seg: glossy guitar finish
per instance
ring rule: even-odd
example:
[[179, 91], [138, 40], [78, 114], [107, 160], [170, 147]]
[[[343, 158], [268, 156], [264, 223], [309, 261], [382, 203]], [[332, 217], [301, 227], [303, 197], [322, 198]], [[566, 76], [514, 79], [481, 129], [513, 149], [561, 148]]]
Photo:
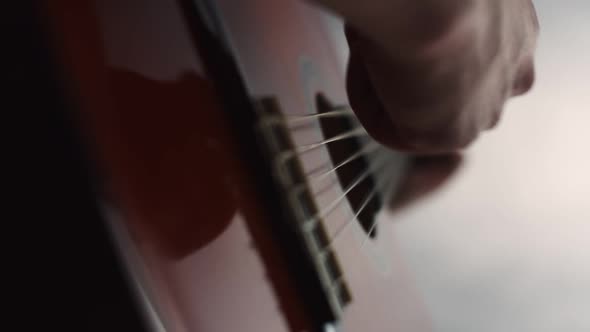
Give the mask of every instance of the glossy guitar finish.
[[[302, 296], [285, 255], [270, 226], [281, 221], [272, 217], [251, 166], [246, 160], [249, 156], [234, 129], [224, 96], [204, 55], [209, 47], [195, 32], [189, 19], [199, 17], [186, 12], [191, 6], [172, 0], [106, 0], [96, 1], [56, 0], [47, 2], [48, 16], [54, 27], [55, 43], [70, 79], [72, 91], [81, 112], [81, 119], [103, 175], [113, 227], [146, 312], [154, 312], [152, 325], [170, 331], [310, 331], [315, 328], [309, 305]], [[251, 99], [269, 95], [277, 99], [285, 113], [300, 114], [313, 112], [315, 94], [321, 92], [335, 103], [346, 104], [343, 74], [338, 68], [321, 13], [296, 0], [215, 1], [214, 11], [222, 25], [223, 37], [235, 57]], [[367, 247], [387, 248], [386, 274], [358, 246], [357, 232], [346, 232], [338, 242], [336, 250], [352, 293], [352, 302], [345, 309], [340, 326], [345, 331], [429, 331], [428, 320], [395, 249], [395, 243], [385, 235]], [[334, 224], [351, 217], [348, 208], [343, 206], [326, 223]], [[321, 138], [320, 131], [298, 138], [303, 140]], [[342, 191], [336, 186], [328, 200]]]

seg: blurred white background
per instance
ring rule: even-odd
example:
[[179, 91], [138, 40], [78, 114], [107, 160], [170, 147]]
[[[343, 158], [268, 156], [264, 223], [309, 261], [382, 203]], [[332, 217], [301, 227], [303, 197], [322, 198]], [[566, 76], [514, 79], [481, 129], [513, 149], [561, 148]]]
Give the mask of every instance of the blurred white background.
[[464, 166], [442, 189], [391, 217], [394, 221], [393, 232], [416, 279], [417, 285], [432, 316], [434, 332], [497, 332], [590, 331], [590, 62], [590, 1], [535, 1], [541, 25], [537, 62], [537, 79], [533, 92], [509, 103], [500, 127], [482, 137], [467, 152]]
[[[393, 234], [416, 280], [417, 287], [432, 317], [433, 331], [438, 332], [523, 332], [590, 332], [590, 2], [586, 0], [535, 0], [541, 27], [536, 64], [537, 78], [533, 91], [508, 103], [501, 124], [494, 130], [484, 135], [467, 151], [465, 163], [457, 174], [439, 190], [398, 213], [391, 215]], [[347, 48], [337, 21], [330, 20], [329, 24], [341, 53], [340, 64], [344, 71], [347, 55]]]

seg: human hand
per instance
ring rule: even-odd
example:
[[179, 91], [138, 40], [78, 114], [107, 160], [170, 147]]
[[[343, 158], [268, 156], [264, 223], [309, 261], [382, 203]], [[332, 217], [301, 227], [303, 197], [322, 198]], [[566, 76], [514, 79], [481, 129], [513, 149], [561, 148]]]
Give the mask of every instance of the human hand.
[[350, 45], [351, 55], [347, 77], [347, 89], [351, 105], [363, 125], [376, 140], [388, 146], [399, 150], [421, 154], [444, 153], [460, 150], [474, 141], [482, 131], [492, 128], [498, 123], [507, 100], [512, 97], [522, 95], [531, 89], [534, 81], [534, 51], [539, 28], [534, 8], [530, 0], [473, 0], [460, 2], [465, 5], [455, 5], [443, 14], [429, 13], [427, 7], [423, 8], [423, 18], [432, 17], [431, 21], [414, 22], [415, 30], [404, 24], [392, 25], [405, 30], [383, 33], [386, 29], [363, 29], [362, 25], [347, 24], [346, 33]]

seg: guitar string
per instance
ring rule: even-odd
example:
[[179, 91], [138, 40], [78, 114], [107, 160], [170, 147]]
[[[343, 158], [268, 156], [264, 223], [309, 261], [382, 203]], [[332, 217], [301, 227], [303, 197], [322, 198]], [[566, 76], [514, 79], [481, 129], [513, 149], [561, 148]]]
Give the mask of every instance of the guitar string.
[[355, 115], [350, 106], [339, 106], [337, 107], [333, 107], [332, 111], [317, 113], [311, 113], [307, 114], [299, 115], [286, 114], [285, 116], [288, 121], [293, 122], [303, 121], [320, 118], [333, 117], [354, 117]]
[[[326, 247], [322, 248], [322, 251], [326, 251], [331, 249], [334, 245], [335, 241], [343, 235], [345, 230], [349, 228], [349, 226], [354, 224], [354, 222], [359, 216], [366, 208], [368, 204], [381, 190], [385, 188], [392, 183], [395, 176], [391, 175], [386, 181], [382, 181], [365, 195], [360, 206], [357, 211], [353, 214], [352, 218], [348, 219], [345, 223], [338, 228], [330, 240]], [[372, 230], [367, 233], [368, 237]]]
[[[380, 149], [384, 149], [380, 145], [372, 141], [370, 141], [354, 152], [346, 159], [330, 169], [324, 170], [332, 164], [325, 164], [310, 171], [305, 174], [306, 179], [312, 180], [318, 182], [325, 180], [327, 178], [337, 170], [345, 166], [362, 157], [369, 157], [373, 154], [377, 153]], [[308, 181], [302, 181], [291, 185], [291, 189], [295, 191], [301, 191], [308, 187], [309, 183]], [[330, 185], [328, 189], [340, 182], [336, 181]]]
[[[308, 232], [313, 231], [316, 224], [333, 212], [340, 203], [346, 199], [349, 193], [361, 183], [365, 178], [371, 174], [380, 174], [387, 168], [385, 167], [392, 158], [392, 154], [385, 158], [381, 157], [374, 157], [369, 167], [362, 173], [357, 178], [354, 182], [345, 189], [342, 195], [330, 203], [327, 208], [320, 211], [303, 223], [303, 229]], [[377, 186], [373, 187], [368, 193], [364, 195], [361, 205], [353, 214], [353, 216], [349, 219], [340, 227], [336, 231], [325, 246], [319, 249], [319, 253], [320, 257], [327, 254], [334, 246], [337, 240], [341, 238], [354, 222], [378, 193], [392, 183], [395, 177], [393, 174], [384, 181], [379, 182]], [[357, 158], [364, 155], [370, 154], [365, 152], [368, 146], [372, 146], [376, 142], [370, 142], [345, 161], [349, 160], [353, 157]], [[340, 275], [336, 280], [330, 282], [329, 287], [334, 288], [339, 287], [344, 281], [344, 275]], [[365, 236], [361, 248], [364, 248], [365, 243], [377, 224], [375, 220]], [[342, 167], [340, 164], [330, 170], [321, 174], [330, 174], [337, 169], [338, 166]], [[316, 198], [318, 193], [313, 193]]]
[[[316, 149], [327, 144], [355, 137], [368, 135], [362, 126], [357, 126], [349, 131], [339, 134], [320, 142], [298, 146], [291, 150], [283, 151], [280, 156], [285, 161], [290, 158]], [[300, 115], [286, 115], [270, 119], [266, 119], [273, 123], [292, 124], [315, 120], [318, 121], [323, 118], [346, 117], [355, 117], [350, 107], [344, 106], [335, 109], [329, 112]], [[304, 226], [311, 231], [317, 222], [331, 213], [347, 195], [367, 177], [372, 173], [377, 173], [370, 169], [376, 164], [372, 164], [371, 166], [358, 176], [356, 180], [348, 187], [340, 197], [335, 200], [326, 208], [318, 212], [310, 219], [304, 221]], [[385, 186], [384, 183], [389, 185], [394, 177], [392, 175], [388, 180], [382, 182], [368, 193], [364, 197], [360, 208], [356, 211], [351, 219], [347, 220], [343, 226], [338, 229], [326, 247], [328, 250], [333, 244], [363, 211], [378, 192]], [[350, 156], [345, 160], [334, 167], [319, 174], [307, 173], [308, 178], [322, 179], [333, 173], [338, 169], [348, 164], [361, 157], [377, 150], [379, 146], [376, 142], [371, 141]], [[361, 246], [364, 247], [370, 235], [379, 223], [375, 218]], [[382, 162], [378, 168], [381, 169], [386, 163]], [[299, 186], [294, 189], [299, 190]]]
[[[291, 184], [289, 191], [293, 192], [302, 193], [305, 189], [310, 188], [309, 181], [304, 180], [304, 181]], [[317, 182], [324, 180], [331, 174], [335, 171], [336, 167], [326, 171], [326, 175], [320, 175], [320, 178], [316, 177], [307, 177], [307, 179], [313, 180]], [[340, 183], [337, 179], [329, 185], [324, 191], [326, 191], [334, 186]], [[369, 159], [369, 164], [372, 164], [371, 159], [375, 160], [371, 153], [367, 153], [363, 155]], [[316, 191], [311, 193], [315, 196], [320, 196], [320, 193]], [[370, 165], [362, 171], [366, 172], [370, 169], [371, 165]], [[363, 156], [362, 154], [358, 156], [352, 156], [359, 158]], [[344, 160], [349, 163], [353, 160]], [[365, 146], [369, 145], [371, 143], [367, 143]], [[337, 165], [343, 168], [344, 164], [343, 166]]]
[[[392, 175], [385, 181], [381, 184], [379, 189], [376, 187], [371, 190], [363, 199], [362, 205], [354, 214], [352, 218], [345, 222], [335, 233], [329, 241], [327, 245], [320, 249], [319, 257], [327, 255], [330, 251], [334, 249], [334, 245], [337, 239], [342, 238], [346, 230], [351, 228], [349, 227], [354, 224], [354, 222], [366, 207], [368, 204], [379, 191], [392, 183], [395, 176]], [[340, 286], [344, 281], [344, 274], [340, 274], [335, 280], [331, 282], [330, 287], [333, 289]], [[370, 235], [370, 231], [365, 238], [366, 240]]]
[[[370, 141], [364, 144], [360, 149], [353, 153], [346, 159], [334, 167], [319, 174], [306, 174], [307, 178], [319, 181], [324, 179], [340, 168], [364, 156], [368, 156], [382, 147], [374, 141]], [[347, 132], [334, 136], [323, 141], [311, 144], [299, 146], [291, 151], [284, 151], [282, 154], [291, 152], [299, 149], [299, 153], [304, 153], [330, 143], [353, 137], [357, 134], [361, 133], [365, 134], [364, 128], [360, 126]], [[321, 217], [314, 216], [312, 219], [320, 219], [331, 213], [346, 196], [351, 191], [373, 172], [372, 168], [375, 164], [371, 165], [353, 181], [352, 185], [348, 187], [338, 201], [332, 202], [330, 206], [326, 208]], [[292, 192], [303, 191], [309, 183], [305, 182], [303, 183], [294, 184], [290, 190]], [[349, 111], [340, 110], [327, 113], [318, 113], [311, 116], [335, 116], [340, 113]], [[300, 117], [302, 119], [310, 119], [309, 115]], [[319, 196], [319, 192], [314, 192], [313, 196]], [[328, 187], [338, 184], [337, 180]], [[283, 156], [283, 163], [287, 158]], [[310, 228], [315, 224], [311, 225], [307, 222]], [[362, 211], [358, 211], [359, 215]]]
[[370, 141], [370, 142], [366, 144], [359, 149], [347, 158], [332, 168], [323, 172], [315, 175], [313, 171], [307, 174], [308, 178], [316, 180], [321, 180], [328, 176], [332, 173], [339, 169], [360, 158], [378, 150], [381, 146], [374, 141]]
[[372, 233], [379, 223], [379, 219], [375, 218], [374, 219], [371, 226], [368, 231], [366, 236], [361, 244], [361, 249], [364, 249], [370, 234]]
[[[392, 182], [394, 176], [392, 175], [388, 180], [380, 182], [380, 184], [368, 192], [363, 199], [361, 206], [354, 214], [352, 218], [345, 222], [343, 226], [337, 230], [328, 244], [325, 248], [326, 251], [331, 248], [333, 244], [343, 233], [358, 217], [374, 197], [379, 192]], [[376, 142], [372, 141], [358, 151], [342, 163], [329, 170], [328, 170], [317, 176], [322, 179], [346, 164], [352, 162], [353, 160], [369, 154], [365, 152], [366, 148], [374, 146], [381, 147]], [[340, 201], [345, 199], [350, 191], [355, 188], [347, 188], [342, 196], [340, 197], [338, 202], [332, 202], [334, 206], [330, 206], [326, 214], [321, 215], [318, 219], [324, 218], [336, 208], [340, 202]], [[373, 232], [378, 225], [379, 221], [375, 219], [366, 233], [360, 248], [364, 248], [369, 239], [370, 234]], [[355, 187], [361, 183], [363, 179], [372, 171], [367, 170], [359, 176], [363, 178], [359, 181], [354, 183]], [[330, 187], [337, 184], [339, 182], [334, 182]], [[314, 193], [314, 196], [318, 196], [318, 193]], [[312, 228], [313, 224], [308, 227]], [[373, 173], [377, 173], [374, 170]], [[372, 148], [367, 150], [372, 150]]]
[[273, 115], [265, 117], [265, 121], [275, 124], [296, 124], [301, 122], [312, 121], [317, 121], [323, 118], [329, 118], [348, 117], [355, 118], [354, 114], [349, 106], [343, 106], [332, 109], [332, 111], [320, 113], [315, 113], [299, 115], [292, 115], [288, 114], [280, 115]]
[[[370, 175], [386, 166], [388, 161], [392, 160], [391, 156], [388, 156], [380, 158], [379, 162], [373, 162], [361, 173], [357, 177], [348, 187], [344, 189], [343, 193], [329, 204], [323, 209], [317, 212], [312, 216], [306, 220], [304, 220], [302, 224], [304, 231], [310, 232], [320, 220], [326, 217], [338, 207], [340, 203], [346, 199], [348, 194], [355, 188], [365, 179]], [[290, 194], [294, 194], [292, 191]]]
[[360, 126], [359, 126], [340, 134], [333, 136], [321, 141], [315, 143], [299, 145], [294, 148], [289, 150], [285, 150], [280, 152], [277, 157], [281, 162], [285, 162], [290, 159], [317, 149], [327, 144], [349, 139], [356, 137], [367, 136], [367, 132]]

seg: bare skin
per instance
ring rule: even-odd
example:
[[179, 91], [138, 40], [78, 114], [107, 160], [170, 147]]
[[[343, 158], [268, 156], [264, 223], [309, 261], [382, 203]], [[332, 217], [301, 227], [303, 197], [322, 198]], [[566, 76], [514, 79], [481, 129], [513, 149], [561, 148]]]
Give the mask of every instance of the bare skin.
[[525, 94], [533, 85], [535, 73], [534, 66], [534, 54], [539, 28], [534, 7], [530, 0], [316, 0], [314, 1], [341, 15], [347, 23], [346, 32], [351, 54], [347, 77], [347, 89], [351, 105], [365, 128], [375, 139], [392, 148], [417, 154], [435, 154], [459, 151], [473, 142], [481, 132], [493, 128], [499, 121], [507, 99]]

